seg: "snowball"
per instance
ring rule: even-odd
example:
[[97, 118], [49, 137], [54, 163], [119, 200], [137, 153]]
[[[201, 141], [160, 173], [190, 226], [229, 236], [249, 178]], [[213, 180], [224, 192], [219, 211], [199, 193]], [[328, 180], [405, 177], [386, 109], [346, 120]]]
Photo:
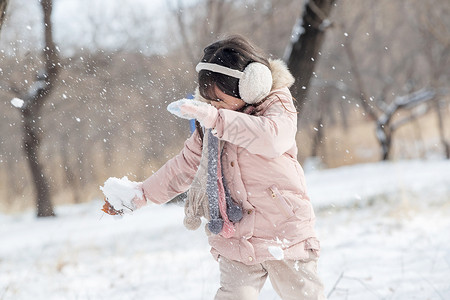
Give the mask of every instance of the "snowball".
[[279, 247], [275, 246], [270, 246], [269, 245], [268, 250], [273, 257], [278, 260], [280, 260], [284, 259], [284, 254], [283, 250]]
[[11, 100], [11, 104], [15, 107], [18, 108], [22, 108], [22, 107], [24, 104], [24, 100], [18, 98], [14, 98]]
[[111, 177], [106, 180], [103, 187], [100, 188], [110, 204], [116, 209], [120, 209], [123, 204], [127, 206], [131, 206], [131, 200], [135, 197], [143, 198], [143, 192], [139, 182], [135, 182], [131, 181], [125, 176], [119, 180], [119, 178]]

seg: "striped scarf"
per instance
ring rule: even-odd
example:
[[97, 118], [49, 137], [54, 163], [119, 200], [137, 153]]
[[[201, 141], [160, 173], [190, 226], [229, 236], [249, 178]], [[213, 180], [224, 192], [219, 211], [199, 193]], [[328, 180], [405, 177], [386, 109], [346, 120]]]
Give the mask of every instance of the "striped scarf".
[[200, 226], [201, 222], [200, 217], [204, 216], [208, 221], [208, 230], [214, 234], [220, 234], [227, 238], [232, 237], [235, 231], [233, 223], [238, 222], [242, 219], [242, 208], [231, 197], [224, 178], [221, 163], [221, 151], [223, 147], [218, 138], [212, 134], [211, 129], [207, 129], [204, 135], [202, 155], [199, 167], [188, 194], [185, 205], [185, 215], [184, 224], [189, 229], [195, 230]]

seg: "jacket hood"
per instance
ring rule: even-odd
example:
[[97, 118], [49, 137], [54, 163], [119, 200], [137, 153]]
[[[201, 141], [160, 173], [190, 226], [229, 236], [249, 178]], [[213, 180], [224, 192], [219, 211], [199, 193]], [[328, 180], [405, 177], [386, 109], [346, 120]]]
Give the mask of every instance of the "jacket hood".
[[286, 87], [289, 88], [294, 84], [295, 80], [293, 76], [289, 70], [286, 64], [280, 59], [269, 59], [269, 67], [272, 73], [273, 82], [272, 86], [272, 90], [274, 90]]

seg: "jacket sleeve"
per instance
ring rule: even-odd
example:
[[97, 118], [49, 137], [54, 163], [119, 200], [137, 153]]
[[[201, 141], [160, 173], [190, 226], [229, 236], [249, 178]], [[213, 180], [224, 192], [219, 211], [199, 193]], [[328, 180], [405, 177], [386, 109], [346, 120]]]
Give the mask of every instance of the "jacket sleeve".
[[168, 161], [157, 171], [143, 182], [143, 189], [145, 196], [148, 200], [158, 204], [166, 203], [176, 196], [186, 191], [190, 186], [194, 178], [200, 162], [202, 144], [197, 129], [184, 144], [184, 146], [180, 153]]
[[216, 135], [218, 138], [244, 148], [254, 154], [260, 155], [272, 158], [278, 157], [290, 149], [295, 143], [295, 139], [297, 128], [297, 114], [291, 98], [284, 95], [279, 96], [266, 100], [271, 102], [263, 114], [259, 116], [251, 115], [225, 109], [220, 109], [218, 118], [215, 125]]

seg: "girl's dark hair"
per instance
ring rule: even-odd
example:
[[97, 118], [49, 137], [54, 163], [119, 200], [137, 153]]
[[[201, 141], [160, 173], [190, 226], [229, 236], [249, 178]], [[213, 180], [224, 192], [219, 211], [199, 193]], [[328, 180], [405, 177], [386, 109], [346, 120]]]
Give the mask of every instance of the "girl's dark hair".
[[[237, 70], [242, 71], [252, 62], [259, 62], [269, 67], [269, 63], [265, 55], [248, 40], [240, 35], [234, 35], [214, 43], [206, 47], [201, 62], [213, 63]], [[199, 91], [201, 96], [209, 100], [217, 100], [217, 96], [215, 92], [215, 85], [223, 92], [228, 95], [235, 97], [240, 98], [239, 87], [239, 79], [222, 74], [206, 70], [201, 70], [198, 75]]]

